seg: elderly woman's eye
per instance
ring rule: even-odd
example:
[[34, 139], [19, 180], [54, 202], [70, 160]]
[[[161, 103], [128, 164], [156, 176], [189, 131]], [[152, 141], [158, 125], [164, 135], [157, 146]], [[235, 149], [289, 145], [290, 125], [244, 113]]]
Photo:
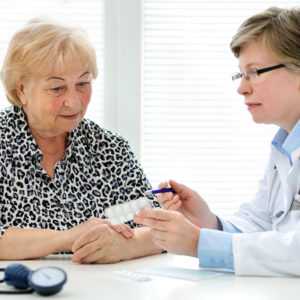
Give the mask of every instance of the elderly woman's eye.
[[47, 93], [52, 96], [59, 96], [64, 93], [65, 87], [63, 86], [53, 86], [55, 87], [50, 87], [47, 89]]
[[78, 83], [78, 87], [83, 88], [85, 88], [89, 86], [90, 82], [88, 81], [84, 82], [82, 82]]
[[51, 88], [49, 89], [55, 92], [58, 92], [63, 90], [63, 87], [53, 87], [55, 88]]

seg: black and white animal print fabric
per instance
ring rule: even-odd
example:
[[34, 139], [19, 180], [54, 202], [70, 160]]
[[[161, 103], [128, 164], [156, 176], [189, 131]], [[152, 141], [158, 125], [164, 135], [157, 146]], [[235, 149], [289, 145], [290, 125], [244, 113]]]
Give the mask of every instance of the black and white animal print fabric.
[[[150, 184], [126, 141], [121, 137], [103, 129], [93, 122], [86, 119], [82, 120], [75, 130], [70, 133], [64, 158], [55, 165], [55, 179], [51, 179], [41, 166], [42, 154], [30, 132], [23, 109], [19, 107], [10, 107], [0, 112], [0, 234], [2, 235], [8, 227], [33, 228], [41, 228], [59, 230], [65, 230], [73, 227], [92, 217], [105, 218], [105, 208], [112, 205], [144, 196], [144, 192], [152, 188]], [[132, 221], [131, 228], [136, 226]], [[154, 202], [154, 206], [158, 206], [158, 202]]]

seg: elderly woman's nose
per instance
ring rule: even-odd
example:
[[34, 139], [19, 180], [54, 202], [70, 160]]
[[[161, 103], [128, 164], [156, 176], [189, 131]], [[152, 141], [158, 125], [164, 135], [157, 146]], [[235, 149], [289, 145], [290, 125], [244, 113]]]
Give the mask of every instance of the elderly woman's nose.
[[81, 101], [80, 100], [80, 93], [75, 89], [69, 89], [67, 95], [66, 93], [66, 98], [64, 102], [64, 105], [70, 107], [75, 107], [79, 105]]

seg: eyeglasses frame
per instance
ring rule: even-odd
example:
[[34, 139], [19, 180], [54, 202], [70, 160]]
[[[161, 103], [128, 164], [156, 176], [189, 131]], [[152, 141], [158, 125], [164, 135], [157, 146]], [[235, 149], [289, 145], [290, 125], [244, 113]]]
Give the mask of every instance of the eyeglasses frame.
[[[279, 64], [277, 65], [260, 69], [253, 68], [249, 68], [248, 70], [246, 70], [247, 72], [250, 69], [251, 69], [255, 70], [257, 75], [271, 71], [285, 66], [284, 64]], [[237, 72], [232, 74], [232, 80], [234, 81], [239, 79], [243, 76], [248, 80], [250, 79], [246, 77], [245, 76], [245, 72]], [[239, 78], [234, 78], [235, 75], [238, 75], [239, 73]]]

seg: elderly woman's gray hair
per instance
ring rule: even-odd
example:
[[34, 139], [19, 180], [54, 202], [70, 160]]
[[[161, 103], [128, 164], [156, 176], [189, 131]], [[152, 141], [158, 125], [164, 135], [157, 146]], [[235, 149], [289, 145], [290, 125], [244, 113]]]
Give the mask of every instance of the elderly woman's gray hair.
[[34, 77], [46, 76], [52, 74], [62, 74], [80, 69], [84, 69], [91, 74], [92, 78], [95, 79], [98, 73], [95, 50], [91, 43], [85, 30], [81, 28], [76, 28], [65, 26], [46, 18], [31, 19], [27, 24], [13, 36], [9, 44], [8, 48], [1, 71], [1, 79], [3, 83], [8, 101], [14, 105], [21, 106], [20, 100], [17, 94], [17, 89], [21, 81]]

